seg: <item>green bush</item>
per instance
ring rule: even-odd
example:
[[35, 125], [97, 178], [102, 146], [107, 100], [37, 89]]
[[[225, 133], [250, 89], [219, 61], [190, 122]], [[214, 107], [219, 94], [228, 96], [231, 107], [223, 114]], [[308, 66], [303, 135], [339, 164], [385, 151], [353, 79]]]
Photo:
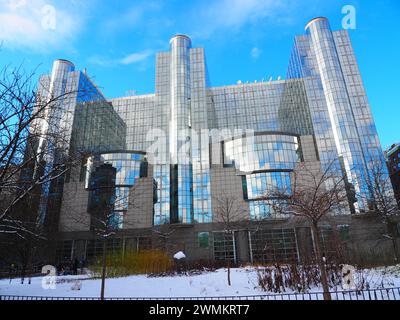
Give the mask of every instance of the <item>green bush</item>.
[[[106, 274], [107, 278], [111, 278], [122, 277], [132, 275], [161, 273], [168, 272], [172, 269], [174, 265], [173, 261], [165, 252], [156, 250], [139, 251], [134, 251], [118, 252], [106, 255]], [[102, 260], [100, 257], [95, 265], [90, 266], [90, 268], [97, 276], [101, 276], [102, 266]]]

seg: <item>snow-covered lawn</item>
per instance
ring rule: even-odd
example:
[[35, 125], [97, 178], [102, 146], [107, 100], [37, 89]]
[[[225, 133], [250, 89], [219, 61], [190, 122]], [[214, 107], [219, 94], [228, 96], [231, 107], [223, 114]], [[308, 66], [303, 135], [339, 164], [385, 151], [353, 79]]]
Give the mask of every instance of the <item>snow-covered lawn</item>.
[[[258, 287], [256, 269], [250, 268], [232, 269], [232, 287], [227, 286], [227, 275], [224, 269], [193, 276], [183, 276], [150, 278], [146, 276], [133, 276], [106, 280], [106, 297], [115, 298], [134, 298], [197, 297], [243, 296], [267, 294]], [[54, 297], [99, 297], [100, 289], [100, 280], [93, 280], [86, 276], [65, 276], [57, 277], [55, 289], [42, 289], [42, 277], [32, 278], [32, 284], [21, 284], [19, 279], [13, 279], [10, 284], [9, 279], [0, 280], [0, 295], [27, 296]], [[388, 288], [395, 287], [400, 287], [400, 266], [367, 270], [363, 273], [371, 289], [384, 287]], [[81, 283], [81, 290], [71, 290], [77, 279], [85, 279]], [[320, 291], [319, 287], [315, 288], [314, 292]]]
[[[204, 273], [200, 275], [150, 278], [144, 275], [112, 279], [106, 279], [106, 297], [141, 297], [149, 298], [156, 297], [197, 297], [216, 296], [247, 295], [262, 294], [262, 290], [254, 289], [257, 285], [257, 275], [253, 269], [236, 269], [232, 270], [232, 280], [233, 284], [230, 288], [227, 284], [226, 272], [222, 269], [215, 272]], [[84, 280], [80, 291], [76, 291], [72, 290], [73, 282], [69, 282], [80, 277], [68, 277], [58, 277], [56, 282], [62, 282], [57, 284], [55, 290], [46, 290], [42, 288], [42, 278], [32, 278], [32, 285], [27, 284], [21, 285], [19, 279], [14, 279], [11, 284], [6, 280], [0, 280], [0, 295], [5, 295], [57, 297], [98, 297], [100, 293], [100, 280]], [[61, 283], [67, 281], [70, 283]]]

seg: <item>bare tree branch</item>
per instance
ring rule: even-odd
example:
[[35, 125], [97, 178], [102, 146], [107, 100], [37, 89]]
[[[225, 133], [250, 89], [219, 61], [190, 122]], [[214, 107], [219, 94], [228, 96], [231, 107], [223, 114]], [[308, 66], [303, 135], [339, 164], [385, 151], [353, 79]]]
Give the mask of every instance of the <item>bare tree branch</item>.
[[[27, 228], [23, 228], [20, 221], [30, 220], [27, 211], [19, 208], [25, 201], [34, 197], [38, 198], [40, 194], [40, 189], [64, 176], [69, 169], [76, 165], [82, 155], [70, 152], [68, 134], [61, 128], [53, 129], [54, 125], [60, 118], [61, 113], [65, 114], [69, 112], [65, 107], [66, 103], [91, 94], [84, 89], [70, 90], [58, 95], [53, 94], [47, 82], [41, 79], [38, 91], [35, 82], [35, 70], [30, 73], [25, 72], [22, 66], [14, 69], [6, 65], [0, 73], [0, 215], [0, 233], [8, 231], [8, 228], [14, 228], [16, 232], [28, 232]], [[22, 227], [18, 231], [18, 226]]]

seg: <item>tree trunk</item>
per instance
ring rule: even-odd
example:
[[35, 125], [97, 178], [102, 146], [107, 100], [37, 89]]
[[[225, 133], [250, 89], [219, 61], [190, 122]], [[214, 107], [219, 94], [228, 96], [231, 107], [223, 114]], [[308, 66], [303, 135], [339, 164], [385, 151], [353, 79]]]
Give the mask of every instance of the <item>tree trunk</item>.
[[394, 253], [394, 256], [395, 264], [398, 264], [399, 263], [398, 250], [397, 245], [397, 241], [396, 236], [395, 238], [392, 234], [392, 241]]
[[227, 270], [228, 276], [228, 286], [231, 286], [231, 271], [230, 260], [228, 260]]
[[318, 223], [312, 223], [312, 228], [314, 236], [314, 244], [317, 263], [320, 269], [321, 273], [321, 281], [323, 288], [323, 292], [324, 300], [331, 300], [331, 296], [329, 288], [327, 275], [325, 262], [321, 254], [321, 246], [320, 233], [318, 225]]
[[21, 284], [24, 284], [26, 271], [26, 263], [23, 263], [21, 270]]
[[105, 296], [105, 288], [106, 270], [106, 256], [107, 246], [107, 242], [106, 238], [104, 238], [103, 243], [103, 249], [102, 266], [102, 270], [101, 289], [101, 300], [104, 300]]
[[21, 284], [24, 284], [27, 273], [30, 270], [28, 270], [30, 262], [31, 254], [31, 246], [29, 242], [28, 241], [25, 248], [23, 248], [24, 252], [22, 253], [24, 253], [22, 261], [21, 278]]
[[398, 250], [395, 227], [389, 218], [386, 222], [387, 227], [387, 231], [391, 239], [394, 253], [394, 260], [396, 264], [399, 262]]

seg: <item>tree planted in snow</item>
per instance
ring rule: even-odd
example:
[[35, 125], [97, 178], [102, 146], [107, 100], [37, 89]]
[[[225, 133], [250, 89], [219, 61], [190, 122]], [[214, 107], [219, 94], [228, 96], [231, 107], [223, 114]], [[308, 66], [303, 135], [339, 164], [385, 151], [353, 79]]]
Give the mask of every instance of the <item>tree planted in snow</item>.
[[[235, 235], [235, 231], [240, 230], [248, 225], [248, 212], [244, 206], [240, 202], [238, 198], [232, 195], [222, 192], [218, 196], [213, 198], [214, 204], [214, 209], [213, 213], [214, 217], [214, 222], [220, 223], [223, 227], [224, 235], [230, 237], [233, 242]], [[231, 286], [231, 261], [228, 256], [227, 263], [227, 269], [228, 285]]]
[[265, 196], [265, 201], [269, 202], [276, 212], [285, 215], [304, 218], [308, 220], [312, 229], [316, 260], [321, 272], [321, 281], [323, 288], [325, 299], [330, 300], [331, 298], [329, 290], [326, 267], [326, 260], [322, 252], [321, 232], [319, 223], [325, 217], [330, 214], [336, 214], [341, 212], [348, 207], [348, 194], [346, 188], [344, 176], [339, 175], [337, 169], [338, 163], [333, 161], [324, 169], [317, 163], [301, 163], [291, 175], [291, 184], [290, 188], [271, 188]]
[[364, 193], [369, 195], [369, 199], [366, 199], [370, 207], [369, 209], [376, 214], [385, 227], [386, 231], [382, 236], [392, 242], [395, 262], [398, 264], [399, 260], [397, 242], [397, 231], [396, 229], [400, 213], [397, 201], [395, 197], [388, 169], [385, 161], [382, 157], [378, 158], [375, 157], [370, 163], [369, 175], [365, 179], [365, 183], [370, 193]]

